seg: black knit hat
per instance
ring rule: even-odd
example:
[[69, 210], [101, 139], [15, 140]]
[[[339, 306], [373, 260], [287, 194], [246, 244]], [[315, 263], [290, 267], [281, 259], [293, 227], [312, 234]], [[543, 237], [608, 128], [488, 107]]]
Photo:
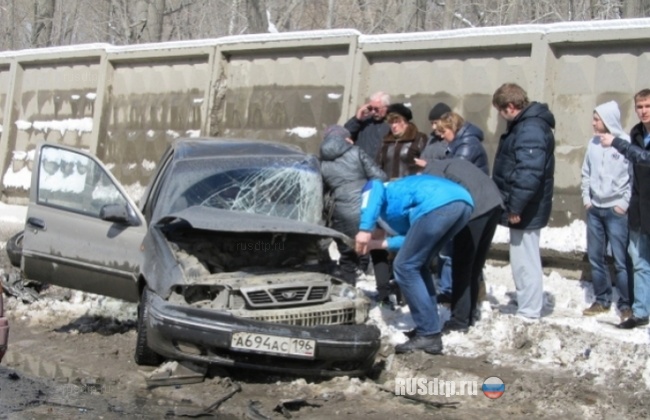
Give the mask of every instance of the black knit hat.
[[453, 110], [446, 104], [441, 102], [434, 105], [434, 107], [430, 110], [429, 117], [429, 121], [434, 121], [440, 119], [442, 115]]
[[401, 116], [407, 121], [413, 120], [412, 119], [412, 113], [410, 109], [403, 104], [401, 103], [396, 103], [389, 105], [387, 109], [387, 115], [392, 113], [397, 114]]

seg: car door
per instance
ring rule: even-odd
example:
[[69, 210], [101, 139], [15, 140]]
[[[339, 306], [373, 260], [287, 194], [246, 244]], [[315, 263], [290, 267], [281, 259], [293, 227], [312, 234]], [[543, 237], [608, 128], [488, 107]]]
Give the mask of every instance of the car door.
[[26, 278], [61, 286], [132, 301], [138, 301], [137, 278], [140, 261], [140, 246], [146, 232], [146, 224], [144, 218], [133, 200], [105, 166], [93, 156], [73, 148], [52, 144], [43, 144], [38, 147], [32, 177], [23, 244], [23, 269]]

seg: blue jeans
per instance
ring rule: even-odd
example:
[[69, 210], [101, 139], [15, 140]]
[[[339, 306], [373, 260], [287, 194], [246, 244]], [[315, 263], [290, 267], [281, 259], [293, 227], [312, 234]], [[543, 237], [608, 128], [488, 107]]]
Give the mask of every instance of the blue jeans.
[[631, 274], [631, 260], [627, 252], [628, 242], [628, 220], [627, 215], [621, 215], [615, 212], [613, 208], [599, 208], [593, 206], [587, 210], [587, 252], [591, 268], [591, 275], [596, 301], [605, 307], [610, 307], [612, 300], [612, 285], [609, 268], [605, 258], [607, 251], [607, 242], [609, 242], [614, 260], [614, 266], [616, 274], [616, 280], [615, 284], [620, 298], [617, 303], [619, 310], [630, 308], [631, 303], [629, 290]]
[[449, 241], [438, 255], [439, 264], [438, 262], [439, 272], [438, 294], [443, 294], [451, 296], [452, 292], [452, 265], [453, 245], [453, 241]]
[[647, 318], [650, 314], [650, 235], [638, 231], [630, 230], [630, 241], [628, 249], [632, 262], [634, 273], [633, 281], [634, 301], [632, 308], [634, 316], [641, 318]]
[[472, 208], [463, 201], [455, 201], [432, 211], [416, 220], [407, 232], [404, 242], [393, 263], [395, 279], [408, 305], [414, 322], [416, 326], [416, 334], [425, 336], [439, 333], [441, 329], [438, 314], [435, 289], [429, 266], [432, 257], [467, 224]]

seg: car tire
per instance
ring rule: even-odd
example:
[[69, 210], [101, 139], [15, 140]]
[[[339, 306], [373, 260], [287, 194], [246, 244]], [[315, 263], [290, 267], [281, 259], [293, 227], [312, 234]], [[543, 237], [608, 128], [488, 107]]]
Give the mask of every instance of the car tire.
[[148, 296], [149, 292], [145, 286], [142, 293], [138, 308], [137, 329], [137, 333], [135, 353], [135, 361], [137, 365], [154, 366], [158, 366], [164, 361], [163, 357], [151, 350], [148, 345], [147, 340], [148, 301]]
[[11, 237], [7, 242], [6, 247], [6, 251], [11, 264], [15, 267], [20, 267], [21, 263], [22, 254], [23, 242], [24, 231], [21, 231]]

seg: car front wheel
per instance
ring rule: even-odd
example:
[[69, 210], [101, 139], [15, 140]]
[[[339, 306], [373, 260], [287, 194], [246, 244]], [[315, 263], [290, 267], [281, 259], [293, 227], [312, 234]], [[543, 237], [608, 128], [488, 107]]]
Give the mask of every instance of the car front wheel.
[[12, 265], [16, 267], [20, 267], [22, 255], [23, 239], [24, 231], [21, 231], [11, 237], [7, 242], [6, 247], [6, 251], [9, 259]]
[[137, 365], [156, 366], [163, 362], [163, 357], [156, 353], [148, 347], [147, 338], [148, 307], [149, 301], [148, 296], [150, 292], [147, 290], [146, 285], [142, 292], [138, 308], [137, 329], [137, 336], [135, 354], [135, 361]]

